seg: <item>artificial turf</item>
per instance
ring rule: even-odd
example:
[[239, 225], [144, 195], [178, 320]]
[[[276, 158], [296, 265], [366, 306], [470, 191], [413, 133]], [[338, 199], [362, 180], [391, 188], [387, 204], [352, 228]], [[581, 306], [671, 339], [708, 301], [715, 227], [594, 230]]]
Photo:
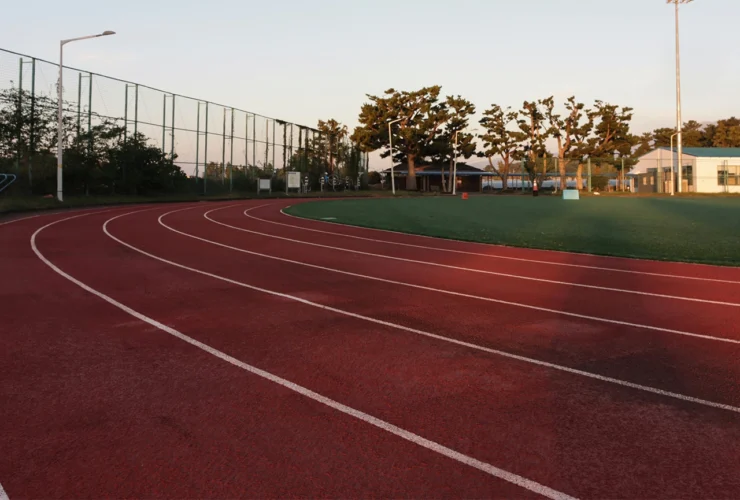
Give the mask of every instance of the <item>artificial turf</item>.
[[292, 215], [314, 219], [333, 218], [331, 222], [453, 239], [534, 248], [661, 260], [740, 266], [740, 198], [734, 197], [585, 197], [576, 201], [565, 201], [558, 197], [496, 196], [472, 196], [468, 199], [445, 197], [360, 199], [303, 203], [291, 207], [286, 211]]

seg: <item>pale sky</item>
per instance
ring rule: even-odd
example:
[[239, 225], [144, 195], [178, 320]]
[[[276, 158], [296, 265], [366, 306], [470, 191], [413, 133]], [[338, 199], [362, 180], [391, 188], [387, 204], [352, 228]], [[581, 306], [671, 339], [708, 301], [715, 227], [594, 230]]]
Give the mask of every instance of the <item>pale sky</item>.
[[[595, 99], [635, 107], [634, 132], [675, 124], [674, 8], [663, 0], [447, 0], [212, 0], [205, 2], [163, 0], [89, 1], [83, 0], [4, 2], [0, 47], [53, 61], [58, 59], [58, 40], [113, 29], [118, 35], [70, 45], [65, 49], [65, 64], [302, 124], [314, 125], [318, 119], [335, 118], [354, 128], [365, 93], [378, 94], [390, 87], [407, 90], [440, 83], [445, 94], [459, 94], [473, 101], [480, 111], [492, 103], [519, 108], [523, 102], [553, 95], [561, 102], [571, 94], [590, 104]], [[740, 114], [740, 0], [698, 0], [682, 7], [682, 64], [684, 120], [708, 121]]]

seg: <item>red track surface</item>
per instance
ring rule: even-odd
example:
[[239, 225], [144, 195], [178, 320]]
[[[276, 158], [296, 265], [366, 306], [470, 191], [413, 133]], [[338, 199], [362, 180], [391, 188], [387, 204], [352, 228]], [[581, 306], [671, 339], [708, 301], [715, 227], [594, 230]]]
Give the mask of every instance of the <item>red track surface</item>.
[[[0, 484], [10, 498], [148, 497], [425, 497], [525, 498], [561, 494], [582, 498], [740, 498], [740, 269], [605, 258], [461, 243], [298, 220], [280, 214], [284, 202], [127, 208], [51, 215], [0, 225], [0, 297], [3, 311], [0, 351]], [[314, 392], [279, 384], [264, 377], [278, 377]]]

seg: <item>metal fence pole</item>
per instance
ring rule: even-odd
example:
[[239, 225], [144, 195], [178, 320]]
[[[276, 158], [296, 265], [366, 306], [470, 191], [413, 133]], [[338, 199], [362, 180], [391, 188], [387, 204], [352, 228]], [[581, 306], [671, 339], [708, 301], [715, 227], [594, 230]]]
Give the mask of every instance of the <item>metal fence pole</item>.
[[206, 195], [207, 183], [207, 171], [208, 165], [207, 161], [208, 139], [208, 121], [209, 107], [209, 103], [210, 102], [206, 101], [205, 106], [205, 125], [204, 142], [205, 140], [204, 149], [204, 166], [203, 189], [203, 194]]
[[[124, 144], [127, 140], [128, 115], [128, 94], [129, 84], [125, 84], [125, 92], [124, 115], [124, 132], [123, 130], [124, 138]], [[78, 115], [78, 136], [79, 134], [79, 113]]]
[[170, 153], [171, 161], [174, 161], [175, 131], [175, 119], [176, 95], [172, 93], [172, 106], [171, 129], [171, 144]]
[[269, 119], [266, 119], [266, 130], [265, 151], [265, 160], [264, 164], [263, 169], [266, 169], [269, 159], [269, 148], [270, 150], [269, 143]]
[[23, 84], [23, 59], [22, 56], [19, 60], [19, 77], [17, 111], [17, 139], [15, 169], [17, 175], [20, 170], [20, 161], [22, 153], [22, 133], [23, 117], [22, 106]]
[[[81, 108], [82, 90], [81, 85], [82, 87], [82, 74], [78, 72], [78, 89], [77, 112], [77, 136], [79, 137], [81, 130]], [[128, 91], [128, 85], [125, 90]]]
[[252, 115], [253, 123], [253, 131], [252, 129], [253, 137], [253, 148], [252, 152], [253, 154], [253, 158], [252, 165], [256, 167], [256, 119], [256, 115]]
[[30, 127], [30, 150], [28, 164], [28, 171], [29, 187], [33, 186], [32, 160], [34, 155], [36, 146], [35, 139], [35, 100], [36, 102], [35, 93], [36, 60], [36, 59], [32, 57], [31, 63], [32, 67], [31, 98], [31, 105], [30, 118], [31, 122]]
[[275, 155], [275, 148], [276, 142], [275, 144], [276, 128], [276, 122], [274, 119], [272, 122], [273, 126], [272, 143], [272, 169], [274, 174], [276, 172]]
[[244, 166], [245, 170], [245, 177], [247, 172], [249, 162], [248, 160], [249, 156], [249, 150], [248, 146], [249, 142], [249, 115], [247, 112], [245, 115], [245, 162]]
[[166, 136], [165, 138], [166, 130], [166, 106], [167, 94], [163, 95], [163, 110], [162, 133], [162, 137], [161, 150], [164, 154], [165, 148], [165, 144]]
[[198, 183], [199, 169], [199, 162], [200, 124], [200, 114], [201, 102], [197, 100], [197, 106], [196, 129], [196, 151], [195, 158], [196, 156], [195, 171], [195, 180], [196, 188]]
[[223, 117], [222, 140], [222, 185], [225, 184], [226, 171], [225, 156], [226, 129], [226, 108], [223, 108]]
[[134, 118], [134, 137], [136, 140], [136, 136], [138, 132], [138, 103], [139, 85], [135, 83], [135, 95]]
[[233, 192], [233, 161], [234, 139], [234, 108], [231, 108], [231, 119], [230, 142], [230, 155], [229, 172], [230, 184], [229, 193]]

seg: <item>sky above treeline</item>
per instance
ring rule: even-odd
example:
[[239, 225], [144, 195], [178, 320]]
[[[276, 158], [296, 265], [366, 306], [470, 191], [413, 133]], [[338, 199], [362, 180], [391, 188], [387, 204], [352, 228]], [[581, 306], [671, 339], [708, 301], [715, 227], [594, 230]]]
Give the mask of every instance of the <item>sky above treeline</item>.
[[[118, 35], [71, 45], [65, 49], [65, 64], [301, 124], [314, 125], [318, 119], [335, 118], [353, 128], [367, 94], [379, 94], [390, 87], [406, 91], [438, 83], [446, 94], [460, 95], [474, 102], [480, 112], [492, 103], [519, 108], [523, 101], [553, 96], [562, 103], [570, 94], [589, 104], [596, 99], [636, 109], [632, 128], [637, 133], [675, 124], [674, 8], [663, 0], [516, 0], [333, 0], [317, 0], [176, 2], [172, 0], [111, 2], [38, 0], [34, 2], [9, 2], [4, 5], [0, 47], [53, 61], [58, 60], [58, 40], [113, 29]], [[683, 99], [683, 120], [712, 121], [740, 114], [740, 40], [737, 34], [740, 4], [737, 0], [698, 0], [681, 7]]]

